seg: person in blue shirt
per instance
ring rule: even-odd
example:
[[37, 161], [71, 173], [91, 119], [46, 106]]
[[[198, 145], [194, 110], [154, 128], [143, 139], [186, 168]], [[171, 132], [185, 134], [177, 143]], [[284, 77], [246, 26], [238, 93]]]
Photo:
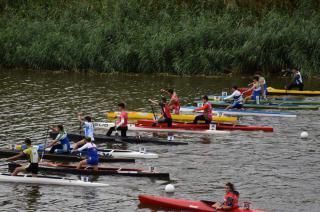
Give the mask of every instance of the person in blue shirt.
[[[80, 111], [77, 115], [77, 117], [83, 128], [84, 133], [84, 137], [89, 137], [93, 143], [94, 140], [94, 127], [93, 125], [91, 116], [83, 116], [83, 115]], [[85, 144], [85, 139], [81, 139], [83, 140], [77, 142], [76, 145], [77, 146], [81, 146]]]
[[47, 147], [51, 147], [50, 152], [51, 153], [55, 153], [56, 151], [57, 150], [62, 153], [69, 153], [70, 151], [70, 142], [68, 138], [67, 133], [64, 128], [64, 126], [59, 124], [55, 127], [48, 126], [54, 131], [59, 133], [58, 134], [56, 137]]
[[86, 150], [87, 159], [85, 159], [79, 162], [77, 166], [77, 169], [81, 169], [83, 167], [81, 166], [87, 165], [92, 166], [94, 171], [97, 171], [98, 169], [99, 160], [99, 156], [96, 145], [92, 142], [90, 137], [85, 137], [84, 142], [85, 140], [85, 144], [82, 147], [78, 148], [78, 145], [75, 146], [73, 150], [74, 151], [81, 151]]

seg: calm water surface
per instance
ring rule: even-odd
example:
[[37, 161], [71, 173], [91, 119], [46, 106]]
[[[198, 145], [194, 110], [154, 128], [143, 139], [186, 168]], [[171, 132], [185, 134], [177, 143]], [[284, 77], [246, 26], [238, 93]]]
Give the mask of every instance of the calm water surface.
[[[240, 122], [244, 124], [269, 125], [275, 128], [275, 133], [249, 132], [233, 132], [227, 136], [182, 138], [191, 142], [186, 146], [169, 146], [145, 145], [148, 150], [160, 154], [160, 158], [156, 160], [137, 160], [136, 164], [104, 164], [111, 166], [132, 166], [146, 169], [150, 166], [156, 166], [159, 171], [169, 172], [177, 190], [172, 196], [177, 198], [219, 200], [223, 198], [223, 184], [229, 181], [234, 182], [241, 195], [241, 200], [247, 200], [253, 203], [253, 208], [275, 211], [319, 211], [320, 199], [320, 145], [319, 140], [320, 130], [319, 111], [297, 111], [298, 118], [243, 118]], [[219, 94], [221, 90], [226, 90], [234, 84], [241, 86], [248, 84], [249, 78], [224, 79], [220, 78], [131, 76], [108, 76], [58, 72], [18, 71], [0, 70], [0, 142], [2, 147], [22, 141], [26, 137], [30, 137], [37, 143], [43, 143], [45, 139], [45, 129], [47, 125], [62, 123], [70, 130], [79, 128], [75, 113], [81, 111], [91, 114], [95, 120], [105, 121], [105, 112], [116, 110], [118, 102], [123, 101], [128, 105], [128, 110], [150, 111], [147, 98], [160, 98], [159, 89], [165, 87], [175, 87], [180, 96], [187, 100], [205, 94]], [[0, 207], [2, 211], [149, 211], [149, 209], [139, 209], [137, 197], [140, 194], [168, 195], [164, 193], [164, 182], [141, 178], [102, 176], [95, 180], [100, 182], [109, 183], [110, 187], [97, 189], [85, 188], [42, 186], [34, 186], [19, 184], [0, 183]], [[286, 79], [267, 79], [275, 87], [282, 87]], [[316, 80], [306, 82], [308, 89], [320, 89], [320, 83]], [[309, 137], [303, 140], [298, 137], [303, 130], [309, 131]], [[129, 144], [128, 149], [138, 150], [139, 145]], [[0, 166], [1, 173], [7, 171], [5, 166]], [[320, 101], [320, 97], [311, 97], [307, 98]], [[67, 177], [77, 177], [72, 174]]]

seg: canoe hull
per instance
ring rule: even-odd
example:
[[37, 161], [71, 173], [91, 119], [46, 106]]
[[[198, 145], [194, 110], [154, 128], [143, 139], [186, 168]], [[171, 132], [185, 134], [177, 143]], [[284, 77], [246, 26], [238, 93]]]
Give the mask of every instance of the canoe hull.
[[0, 182], [13, 183], [37, 184], [47, 185], [64, 186], [72, 186], [91, 187], [102, 187], [109, 186], [108, 184], [98, 183], [89, 182], [85, 182], [80, 180], [76, 180], [60, 178], [45, 177], [41, 177], [21, 176], [13, 176], [2, 174], [0, 174]]
[[320, 95], [320, 91], [310, 91], [304, 90], [306, 91], [293, 90], [277, 89], [276, 89], [272, 87], [268, 87], [267, 89], [268, 91], [268, 95], [300, 95], [313, 96]]
[[[225, 124], [221, 123], [217, 123], [215, 127], [219, 130], [233, 130], [252, 131], [258, 131], [273, 132], [273, 128], [272, 127], [262, 126], [257, 126], [239, 125]], [[209, 130], [209, 125], [205, 124], [201, 124], [183, 123], [173, 122], [173, 128], [183, 129], [194, 130]], [[153, 122], [154, 121], [146, 120], [138, 120], [137, 125], [157, 128], [166, 127], [166, 125], [161, 123], [156, 126], [152, 126]]]
[[[158, 207], [164, 207], [170, 209], [176, 209], [186, 211], [207, 212], [211, 212], [215, 210], [207, 204], [201, 201], [196, 201], [180, 199], [169, 198], [157, 196], [139, 195], [139, 199], [141, 204], [148, 205], [152, 205]], [[236, 208], [238, 209], [229, 210], [227, 211], [234, 212], [265, 212], [267, 211], [255, 210], [251, 209], [247, 210], [246, 209]], [[217, 210], [217, 212], [219, 211], [221, 210]]]
[[[131, 119], [136, 120], [143, 119], [154, 120], [154, 116], [152, 113], [134, 112], [128, 112], [128, 118]], [[195, 117], [195, 115], [184, 114], [178, 115], [172, 114], [172, 119], [175, 121], [193, 121]], [[213, 121], [218, 122], [227, 122], [234, 123], [237, 121], [237, 117], [216, 116], [215, 116], [213, 116], [212, 119]], [[120, 113], [118, 112], [109, 112], [106, 114], [108, 119], [115, 119], [119, 117]], [[160, 114], [156, 114], [156, 117], [160, 117]]]

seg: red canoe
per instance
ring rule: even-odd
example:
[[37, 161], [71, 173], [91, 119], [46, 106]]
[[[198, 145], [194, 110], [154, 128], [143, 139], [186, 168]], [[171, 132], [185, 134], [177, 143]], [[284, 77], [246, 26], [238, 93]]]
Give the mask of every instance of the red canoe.
[[[210, 206], [212, 204], [209, 204], [203, 201], [196, 201], [180, 199], [169, 198], [157, 196], [139, 195], [139, 199], [141, 204], [144, 205], [152, 205], [158, 207], [162, 207], [172, 209], [176, 209], [186, 211], [208, 212], [215, 212], [213, 211], [219, 212], [224, 211], [226, 210], [216, 210]], [[265, 211], [251, 209], [248, 209], [236, 208], [238, 209], [228, 210], [228, 212], [267, 212]]]
[[[222, 123], [216, 123], [216, 126], [217, 130], [233, 130], [252, 131], [256, 131], [273, 132], [273, 128], [272, 127], [262, 126], [239, 125], [235, 125]], [[210, 125], [204, 124], [182, 123], [180, 122], [173, 122], [172, 127], [176, 129], [195, 130], [208, 130]], [[164, 123], [160, 123], [155, 126], [152, 126], [154, 122], [151, 120], [138, 120], [136, 124], [136, 126], [147, 127], [162, 128], [166, 128], [168, 124]]]

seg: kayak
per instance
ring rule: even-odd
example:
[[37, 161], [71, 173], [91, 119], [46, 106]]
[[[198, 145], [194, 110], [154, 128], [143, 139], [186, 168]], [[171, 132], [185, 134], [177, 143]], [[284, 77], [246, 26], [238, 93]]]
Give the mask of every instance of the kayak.
[[[320, 101], [302, 100], [293, 99], [277, 98], [269, 98], [267, 99], [262, 99], [260, 100], [260, 104], [282, 104], [307, 105], [320, 105]], [[207, 98], [209, 98], [209, 100], [218, 101], [223, 101], [226, 96], [217, 96], [211, 95]], [[250, 99], [245, 102], [249, 103], [256, 103], [256, 101]], [[230, 100], [226, 100], [226, 102], [232, 103], [232, 99]]]
[[[235, 125], [222, 123], [214, 123], [217, 130], [233, 130], [252, 131], [256, 131], [273, 132], [273, 128], [272, 127], [262, 126], [239, 125]], [[194, 130], [206, 130], [210, 131], [210, 125], [206, 124], [199, 124], [187, 123], [173, 122], [173, 128], [183, 129]], [[151, 127], [158, 128], [166, 127], [166, 124], [162, 123], [157, 124], [156, 126], [151, 126], [153, 125], [153, 121], [149, 120], [139, 120], [136, 125], [141, 126]]]
[[[210, 206], [215, 203], [214, 202], [204, 201], [196, 201], [181, 199], [170, 198], [158, 196], [140, 195], [138, 197], [141, 204], [143, 205], [147, 205], [166, 208], [169, 209], [176, 209], [184, 211], [208, 212], [218, 211], [226, 211], [224, 210], [216, 210]], [[230, 212], [266, 212], [266, 211], [251, 209], [238, 208], [231, 210], [227, 210]]]
[[[137, 169], [133, 168], [111, 167], [99, 167], [98, 171], [93, 171], [92, 167], [77, 169], [76, 166], [62, 164], [60, 163], [39, 163], [39, 165], [38, 169], [40, 172], [55, 173], [67, 173], [81, 175], [98, 175], [96, 176], [105, 175], [117, 175], [137, 177], [146, 177], [159, 179], [166, 180], [170, 180], [170, 178], [169, 173], [164, 173], [155, 171], [151, 166], [150, 170]], [[9, 163], [8, 166], [10, 172], [14, 171], [15, 167], [19, 167], [22, 165], [15, 163]]]
[[[168, 128], [166, 124], [161, 124], [157, 126], [152, 126], [153, 121], [151, 120], [146, 120], [152, 123], [148, 125], [138, 124], [127, 124], [128, 130], [134, 131], [155, 132], [161, 132], [176, 133], [197, 134], [219, 135], [226, 135], [231, 133], [229, 131], [217, 130], [210, 130], [208, 126], [207, 129], [200, 128], [196, 128], [192, 129], [185, 127], [186, 128], [173, 127], [169, 127]], [[95, 124], [95, 128], [109, 129], [110, 127], [114, 127], [115, 123], [109, 123], [99, 122]], [[138, 122], [139, 124], [139, 119]]]
[[[243, 107], [246, 108], [266, 109], [272, 109], [289, 110], [318, 110], [320, 106], [310, 105], [303, 105], [285, 104], [243, 104]], [[222, 107], [224, 108], [230, 105], [231, 104], [224, 101], [210, 101], [211, 104], [215, 107]], [[202, 105], [202, 102], [196, 102], [198, 106], [198, 107]]]
[[24, 175], [12, 176], [8, 174], [0, 174], [0, 182], [15, 183], [37, 184], [51, 185], [66, 186], [70, 186], [91, 187], [103, 187], [110, 186], [107, 184], [91, 182], [90, 182], [79, 180], [70, 179], [57, 177], [53, 177], [43, 176], [33, 177], [30, 175]]
[[[177, 141], [172, 141], [162, 140], [150, 137], [130, 136], [125, 137], [117, 136], [109, 136], [98, 134], [94, 134], [95, 141], [93, 142], [98, 143], [125, 143], [151, 143], [161, 145], [188, 145], [188, 143], [187, 142]], [[74, 141], [79, 141], [83, 139], [84, 139], [84, 135], [74, 132], [68, 132], [68, 136], [69, 140]], [[50, 132], [50, 137], [54, 139], [57, 135], [57, 133], [55, 132]]]
[[320, 91], [313, 91], [303, 90], [305, 91], [293, 90], [277, 89], [276, 89], [272, 87], [268, 87], [267, 90], [268, 91], [268, 95], [282, 95], [280, 94], [287, 95], [320, 95]]
[[[222, 115], [242, 116], [250, 116], [269, 117], [279, 117], [294, 118], [298, 115], [292, 113], [278, 112], [271, 111], [251, 110], [246, 109], [246, 110], [233, 109], [225, 110], [227, 109], [218, 108], [214, 108], [212, 112], [217, 116]], [[180, 112], [183, 113], [192, 113], [193, 111], [196, 107], [190, 106], [183, 106], [180, 108]]]
[[[76, 152], [71, 154], [53, 153], [53, 154], [45, 152], [45, 154], [43, 156], [44, 159], [52, 160], [56, 161], [56, 160], [72, 162], [77, 162], [82, 160], [86, 158], [84, 153], [81, 155], [76, 153]], [[115, 163], [119, 162], [134, 163], [136, 159], [132, 158], [113, 158], [113, 157], [103, 153], [104, 152], [100, 152], [99, 162], [106, 162], [111, 163], [115, 162]], [[18, 154], [22, 151], [11, 149], [0, 149], [0, 157], [10, 157]]]
[[[135, 112], [128, 112], [128, 118], [131, 119], [137, 120], [142, 119], [148, 119], [153, 120], [154, 118], [154, 117], [153, 113]], [[195, 115], [191, 115], [183, 114], [178, 115], [172, 114], [172, 119], [175, 121], [193, 121], [195, 117]], [[234, 123], [237, 121], [237, 117], [216, 116], [215, 116], [213, 116], [212, 119], [213, 121], [218, 122], [229, 122]], [[118, 112], [108, 112], [107, 114], [107, 118], [112, 119], [119, 117], [120, 113]], [[162, 115], [158, 114], [156, 114], [155, 113], [156, 117], [160, 117]]]

